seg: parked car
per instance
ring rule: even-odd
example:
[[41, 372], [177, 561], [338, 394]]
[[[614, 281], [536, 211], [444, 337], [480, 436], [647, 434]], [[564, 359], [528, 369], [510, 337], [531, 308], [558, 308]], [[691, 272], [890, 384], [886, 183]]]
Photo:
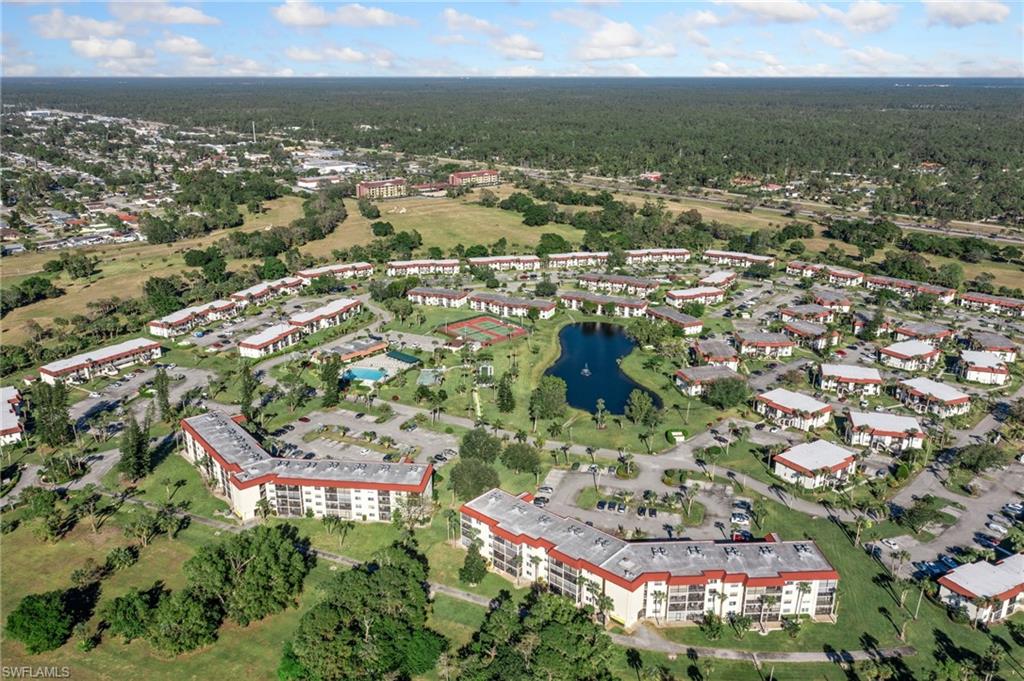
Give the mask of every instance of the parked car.
[[656, 518], [658, 513], [656, 508], [652, 508], [654, 507], [648, 509], [648, 516], [651, 518]]
[[607, 503], [605, 500], [599, 500], [596, 506], [597, 510], [605, 510]]
[[900, 549], [900, 545], [894, 539], [890, 538], [881, 539], [881, 543], [890, 549], [896, 551]]
[[637, 508], [637, 515], [641, 517], [647, 516], [646, 515], [647, 511], [646, 507], [642, 506], [641, 506]]
[[533, 504], [538, 507], [542, 507], [546, 506], [549, 500], [544, 497], [534, 497]]
[[750, 520], [749, 516], [743, 513], [733, 513], [730, 519], [732, 524], [743, 526], [747, 526], [750, 524]]
[[297, 419], [300, 422], [304, 423], [308, 423], [312, 420], [308, 417], [306, 416], [302, 416]]
[[949, 556], [945, 555], [940, 555], [937, 560], [944, 565], [947, 569], [953, 569], [959, 566], [959, 562]]
[[987, 528], [999, 536], [1003, 536], [1008, 534], [1008, 529], [1002, 525], [998, 523], [994, 522], [990, 522], [986, 524]]
[[552, 486], [545, 485], [538, 488], [538, 492], [542, 494], [546, 494], [548, 495], [552, 494], [554, 490]]
[[358, 412], [360, 413], [355, 414], [354, 418], [359, 419], [365, 418], [366, 414], [362, 412]]
[[624, 514], [626, 510], [626, 505], [623, 503], [619, 503], [617, 506], [616, 511], [621, 514]]

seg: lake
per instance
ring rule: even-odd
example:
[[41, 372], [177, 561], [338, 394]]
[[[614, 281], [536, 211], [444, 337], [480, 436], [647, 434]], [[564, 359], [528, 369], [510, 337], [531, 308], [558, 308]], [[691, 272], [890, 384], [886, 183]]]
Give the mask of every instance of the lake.
[[[608, 412], [615, 414], [623, 414], [630, 393], [635, 389], [641, 389], [649, 393], [659, 409], [662, 403], [658, 396], [637, 383], [623, 372], [619, 366], [618, 360], [628, 355], [635, 347], [634, 341], [627, 335], [623, 326], [609, 323], [584, 322], [566, 325], [559, 333], [561, 355], [545, 374], [562, 378], [567, 384], [567, 401], [572, 407], [594, 413], [597, 399], [603, 398]], [[584, 369], [589, 369], [589, 376], [584, 374]]]

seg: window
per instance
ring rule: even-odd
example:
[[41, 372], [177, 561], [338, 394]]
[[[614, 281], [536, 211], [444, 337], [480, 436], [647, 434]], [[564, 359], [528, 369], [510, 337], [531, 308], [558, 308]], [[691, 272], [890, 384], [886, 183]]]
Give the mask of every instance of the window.
[[548, 560], [548, 580], [550, 588], [552, 592], [570, 597], [574, 602], [578, 601], [579, 595], [579, 571], [571, 566], [567, 565], [549, 555]]
[[303, 515], [303, 508], [301, 487], [292, 485], [275, 485], [275, 505], [278, 516], [294, 516], [298, 517]]

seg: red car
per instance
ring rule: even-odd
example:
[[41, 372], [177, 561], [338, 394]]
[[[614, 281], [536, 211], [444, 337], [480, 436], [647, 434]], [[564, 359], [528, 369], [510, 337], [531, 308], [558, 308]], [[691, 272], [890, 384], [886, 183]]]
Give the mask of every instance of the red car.
[[303, 416], [298, 418], [298, 422], [299, 421], [303, 423], [309, 423], [311, 419], [309, 417]]

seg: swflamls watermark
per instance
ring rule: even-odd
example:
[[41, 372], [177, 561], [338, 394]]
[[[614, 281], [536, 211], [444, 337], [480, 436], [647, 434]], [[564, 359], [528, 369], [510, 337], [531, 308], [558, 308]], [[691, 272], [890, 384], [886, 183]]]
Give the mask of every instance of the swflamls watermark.
[[9, 666], [5, 665], [0, 667], [0, 677], [7, 679], [65, 679], [71, 676], [70, 668], [66, 666], [30, 666], [26, 665], [22, 666]]

